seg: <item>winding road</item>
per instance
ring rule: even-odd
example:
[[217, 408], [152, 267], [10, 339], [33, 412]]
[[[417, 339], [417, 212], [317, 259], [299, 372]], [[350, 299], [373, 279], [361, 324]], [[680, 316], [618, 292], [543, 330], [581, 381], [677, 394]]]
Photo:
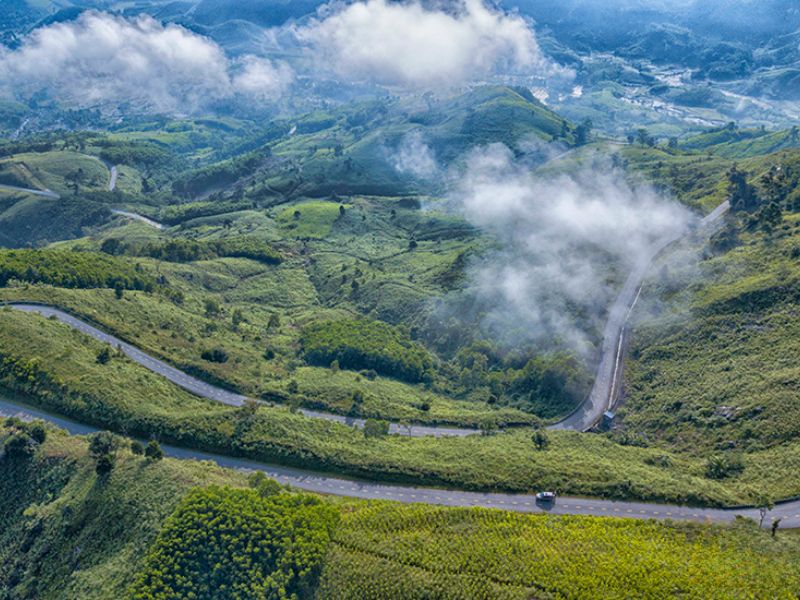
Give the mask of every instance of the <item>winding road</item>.
[[[671, 244], [684, 236], [682, 232], [661, 239], [639, 260], [627, 279], [610, 310], [604, 333], [602, 352], [593, 387], [586, 401], [571, 415], [549, 429], [585, 431], [592, 428], [613, 405], [620, 387], [621, 370], [625, 329], [638, 297], [643, 280], [654, 258]], [[117, 347], [132, 360], [196, 395], [214, 401], [233, 406], [241, 406], [248, 397], [207, 383], [149, 355], [138, 348], [56, 307], [27, 303], [10, 303], [11, 308], [54, 318], [100, 341]], [[442, 437], [474, 435], [478, 433], [477, 429], [456, 427], [390, 423], [390, 433], [413, 437], [433, 436]], [[301, 413], [310, 418], [324, 419], [360, 428], [364, 426], [365, 420], [326, 412], [302, 409]], [[719, 206], [700, 222], [698, 230], [709, 230], [729, 209], [727, 202]], [[141, 221], [158, 228], [164, 226], [138, 214], [114, 210], [118, 214]]]
[[[367, 499], [380, 499], [411, 503], [417, 502], [450, 506], [477, 506], [532, 513], [543, 512], [559, 515], [572, 514], [650, 519], [668, 519], [704, 522], [732, 522], [738, 515], [759, 520], [760, 514], [756, 508], [721, 509], [702, 508], [572, 497], [562, 497], [553, 505], [539, 505], [531, 494], [488, 493], [384, 484], [332, 476], [322, 473], [259, 463], [252, 461], [164, 445], [165, 452], [170, 456], [183, 459], [210, 460], [224, 467], [245, 470], [259, 470], [279, 481], [307, 491]], [[653, 259], [684, 234], [679, 234], [661, 240], [637, 263], [612, 306], [604, 334], [602, 357], [592, 392], [580, 410], [552, 428], [584, 430], [592, 427], [613, 404], [618, 385], [625, 327], [638, 298], [642, 282]], [[149, 355], [137, 348], [55, 307], [24, 303], [8, 304], [16, 310], [55, 318], [95, 339], [118, 347], [132, 360], [196, 395], [232, 406], [239, 406], [246, 400], [245, 396], [214, 386], [191, 376]], [[49, 421], [74, 434], [90, 434], [95, 428], [59, 417], [4, 398], [0, 398], [0, 416], [15, 416], [29, 420], [38, 418]], [[780, 503], [765, 516], [766, 525], [780, 517], [783, 527], [800, 527], [800, 500]], [[406, 427], [392, 424], [393, 433], [413, 436], [474, 434], [476, 430], [414, 425]], [[329, 419], [353, 426], [363, 426], [363, 420], [313, 411], [301, 411], [309, 417]], [[726, 203], [719, 206], [702, 221], [699, 229], [710, 229], [729, 208]], [[124, 216], [146, 218], [122, 211], [114, 211]]]
[[[684, 237], [685, 231], [660, 238], [636, 263], [611, 307], [604, 330], [601, 355], [592, 389], [586, 401], [573, 414], [549, 428], [556, 430], [573, 430], [586, 431], [592, 428], [601, 420], [604, 413], [614, 407], [621, 385], [625, 330], [640, 293], [643, 281], [654, 259], [671, 245]], [[721, 218], [728, 212], [730, 205], [726, 200], [700, 221], [696, 231], [706, 234], [713, 230]]]
[[[333, 476], [322, 473], [254, 462], [247, 460], [164, 445], [163, 449], [167, 455], [175, 458], [211, 461], [223, 467], [247, 471], [262, 471], [268, 476], [282, 483], [307, 491], [325, 494], [375, 500], [389, 500], [407, 503], [423, 503], [455, 507], [482, 507], [529, 513], [547, 513], [555, 515], [584, 515], [650, 519], [724, 523], [734, 521], [738, 515], [759, 521], [759, 510], [751, 508], [727, 509], [698, 508], [639, 502], [630, 502], [574, 497], [561, 497], [552, 505], [539, 505], [532, 494], [485, 493], [409, 486], [390, 485]], [[25, 420], [42, 419], [62, 428], [75, 435], [84, 435], [95, 432], [95, 428], [53, 415], [17, 402], [0, 397], [0, 416], [21, 418]], [[778, 504], [765, 516], [764, 523], [768, 527], [774, 519], [780, 518], [782, 528], [800, 528], [800, 500]]]
[[[208, 383], [185, 373], [161, 360], [153, 357], [134, 346], [56, 307], [29, 303], [9, 303], [5, 305], [24, 312], [40, 314], [45, 317], [53, 317], [65, 324], [101, 342], [109, 344], [121, 350], [128, 358], [153, 372], [158, 374], [182, 388], [198, 396], [230, 406], [240, 406], [247, 400], [245, 396]], [[439, 427], [419, 425], [408, 425], [390, 424], [390, 432], [400, 435], [415, 437], [432, 436], [464, 436], [478, 433], [474, 429]], [[328, 413], [303, 409], [299, 412], [311, 418], [319, 418], [357, 427], [363, 427], [365, 420]]]

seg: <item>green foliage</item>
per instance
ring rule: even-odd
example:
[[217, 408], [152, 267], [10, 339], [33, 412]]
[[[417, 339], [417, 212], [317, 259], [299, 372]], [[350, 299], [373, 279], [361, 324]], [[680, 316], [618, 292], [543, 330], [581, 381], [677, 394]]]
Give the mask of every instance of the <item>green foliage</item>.
[[228, 361], [229, 357], [228, 353], [224, 349], [217, 347], [209, 350], [203, 351], [201, 355], [202, 358], [207, 361], [217, 363], [224, 363]]
[[257, 238], [245, 236], [239, 236], [213, 241], [206, 241], [175, 239], [167, 241], [157, 241], [127, 244], [120, 242], [111, 242], [115, 238], [110, 238], [104, 242], [111, 254], [126, 253], [135, 256], [145, 256], [165, 261], [182, 263], [226, 257], [247, 258], [266, 264], [279, 264], [282, 260], [281, 254], [267, 243]]
[[385, 421], [374, 419], [367, 419], [364, 424], [363, 431], [365, 437], [369, 438], [386, 436], [389, 432], [389, 423]]
[[154, 600], [181, 597], [204, 599], [285, 599], [308, 598], [313, 592], [329, 542], [330, 531], [336, 521], [336, 513], [329, 507], [311, 496], [280, 495], [263, 498], [253, 491], [212, 487], [191, 491], [167, 521], [145, 561], [145, 568], [133, 588], [132, 599], [137, 600]]
[[310, 364], [329, 365], [336, 360], [341, 368], [354, 370], [373, 369], [382, 374], [416, 382], [430, 379], [432, 375], [433, 363], [427, 351], [421, 346], [415, 343], [397, 328], [381, 322], [362, 319], [347, 319], [312, 324], [304, 329], [301, 341], [306, 359]]
[[35, 450], [35, 446], [33, 438], [28, 434], [24, 432], [17, 432], [7, 437], [4, 442], [3, 447], [5, 455], [11, 459], [26, 458], [32, 456]]
[[150, 440], [147, 445], [144, 451], [144, 455], [149, 459], [153, 461], [158, 461], [163, 459], [164, 455], [163, 451], [159, 443], [155, 440]]
[[513, 397], [522, 401], [519, 406], [543, 418], [552, 418], [570, 412], [584, 400], [591, 385], [591, 381], [582, 365], [571, 355], [561, 353], [557, 354], [542, 355], [530, 360], [522, 370], [509, 369], [506, 374], [506, 378], [508, 389], [507, 393]]
[[33, 283], [44, 283], [58, 287], [77, 288], [114, 288], [151, 291], [155, 288], [155, 280], [126, 261], [100, 253], [59, 250], [0, 250], [0, 286], [4, 286], [12, 279]]
[[728, 455], [718, 455], [708, 459], [705, 472], [706, 477], [713, 479], [723, 479], [740, 474], [744, 469], [744, 465], [740, 457]]
[[449, 508], [424, 505], [404, 505], [382, 502], [347, 504], [335, 533], [317, 595], [320, 600], [359, 600], [476, 599], [526, 600], [532, 598], [638, 598], [652, 600], [677, 597], [718, 598], [792, 598], [800, 588], [795, 543], [774, 544], [768, 534], [745, 522], [731, 528], [591, 517], [552, 517], [473, 508]]

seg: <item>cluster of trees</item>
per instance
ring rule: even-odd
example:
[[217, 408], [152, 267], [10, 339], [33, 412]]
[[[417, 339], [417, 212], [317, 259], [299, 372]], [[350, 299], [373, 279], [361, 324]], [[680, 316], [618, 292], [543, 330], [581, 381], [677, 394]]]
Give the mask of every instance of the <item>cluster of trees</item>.
[[241, 156], [194, 170], [187, 173], [173, 183], [173, 192], [184, 197], [192, 197], [211, 189], [229, 185], [250, 174], [262, 165], [271, 154], [271, 150], [268, 146]]
[[[338, 516], [334, 508], [315, 497], [297, 494], [268, 493], [264, 495], [255, 490], [210, 487], [191, 491], [164, 525], [154, 545], [146, 556], [144, 569], [138, 577], [131, 597], [135, 600], [152, 600], [164, 598], [228, 599], [253, 598], [276, 600], [312, 597], [320, 574], [332, 531]], [[256, 481], [258, 490], [266, 489]]]
[[176, 161], [174, 155], [168, 150], [155, 144], [146, 142], [131, 143], [115, 142], [102, 140], [96, 143], [101, 147], [100, 158], [111, 164], [115, 164], [135, 166], [148, 171], [156, 166], [163, 167]]
[[155, 280], [135, 267], [119, 259], [99, 253], [58, 250], [46, 250], [20, 249], [22, 250], [0, 250], [0, 286], [5, 286], [11, 279], [33, 283], [43, 283], [59, 287], [74, 288], [109, 288], [151, 291], [155, 288]]
[[537, 352], [532, 349], [511, 352], [503, 351], [489, 341], [478, 341], [465, 344], [452, 360], [442, 366], [441, 373], [456, 385], [452, 392], [458, 394], [470, 394], [484, 399], [490, 403], [515, 407], [543, 418], [551, 418], [570, 412], [586, 397], [591, 385], [591, 378], [584, 365], [571, 354], [564, 352]]
[[211, 241], [176, 239], [163, 242], [159, 241], [140, 243], [128, 243], [116, 238], [106, 239], [100, 247], [103, 252], [111, 255], [126, 254], [137, 256], [145, 256], [170, 262], [190, 262], [225, 257], [247, 258], [266, 264], [278, 264], [283, 260], [280, 252], [262, 240], [252, 237], [245, 236]]
[[347, 319], [349, 320], [329, 321], [312, 324], [303, 331], [301, 341], [306, 361], [312, 364], [328, 366], [335, 360], [341, 368], [356, 370], [368, 370], [372, 369], [381, 374], [412, 382], [431, 381], [433, 374], [433, 362], [427, 350], [415, 342], [403, 331], [386, 323], [364, 319]]
[[[106, 475], [112, 471], [116, 463], [117, 453], [122, 445], [122, 440], [109, 431], [100, 431], [91, 436], [88, 450], [90, 455], [95, 461], [95, 468], [98, 475]], [[135, 440], [130, 443], [130, 451], [137, 456], [144, 456], [150, 461], [159, 461], [165, 456], [159, 442], [151, 439], [145, 447], [140, 441]]]
[[159, 220], [164, 223], [171, 225], [176, 225], [194, 219], [219, 215], [250, 209], [254, 207], [253, 203], [249, 201], [239, 200], [228, 200], [224, 201], [204, 202], [194, 202], [178, 205], [169, 206], [162, 209], [159, 214]]
[[727, 189], [732, 211], [751, 213], [747, 223], [750, 229], [759, 228], [770, 234], [782, 221], [782, 210], [800, 210], [800, 194], [797, 187], [800, 182], [800, 170], [790, 163], [779, 165], [774, 165], [760, 176], [756, 184], [751, 183], [746, 172], [734, 165], [727, 174], [728, 184]]

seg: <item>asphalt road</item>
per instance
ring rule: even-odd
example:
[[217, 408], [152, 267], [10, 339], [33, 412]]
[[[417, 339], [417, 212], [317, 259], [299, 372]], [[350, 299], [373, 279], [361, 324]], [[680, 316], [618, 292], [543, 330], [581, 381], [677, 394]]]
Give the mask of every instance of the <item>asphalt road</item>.
[[157, 222], [142, 215], [135, 213], [123, 210], [117, 209], [111, 209], [111, 213], [121, 216], [134, 220], [139, 221], [154, 228], [161, 230], [165, 228], [163, 224]]
[[[605, 411], [611, 407], [619, 387], [623, 354], [623, 338], [626, 325], [638, 297], [641, 285], [653, 259], [669, 245], [682, 237], [682, 233], [660, 240], [646, 255], [642, 256], [629, 276], [610, 310], [604, 333], [602, 353], [594, 384], [589, 396], [579, 409], [564, 420], [550, 427], [551, 429], [588, 430], [597, 423]], [[232, 406], [239, 406], [246, 400], [245, 396], [218, 387], [191, 376], [127, 343], [55, 307], [21, 303], [9, 305], [16, 309], [55, 318], [96, 339], [119, 348], [132, 360], [196, 395]], [[473, 435], [479, 433], [474, 429], [442, 426], [406, 425], [390, 423], [390, 432], [399, 435], [414, 437], [433, 436], [440, 437]], [[323, 419], [361, 428], [365, 420], [325, 412], [302, 409], [300, 412], [310, 418]], [[712, 226], [727, 210], [729, 206], [725, 203], [707, 216], [700, 224], [701, 230]], [[114, 213], [140, 220], [159, 229], [164, 226], [140, 215], [114, 209]]]
[[118, 177], [118, 171], [117, 166], [113, 165], [109, 165], [105, 165], [109, 168], [109, 180], [107, 188], [109, 192], [113, 192], [116, 188], [117, 181]]
[[54, 199], [60, 199], [60, 195], [50, 190], [41, 190], [21, 187], [10, 185], [0, 184], [0, 189], [15, 192], [22, 192], [37, 196], [49, 198]]
[[[642, 283], [654, 259], [670, 245], [684, 237], [684, 232], [664, 237], [656, 242], [647, 253], [640, 257], [629, 275], [612, 306], [604, 330], [601, 355], [592, 389], [586, 401], [573, 414], [549, 428], [557, 430], [573, 430], [586, 431], [596, 425], [601, 419], [604, 413], [613, 407], [621, 385], [621, 368], [624, 350], [624, 334], [631, 314], [639, 297]], [[713, 229], [719, 220], [730, 209], [727, 200], [701, 220], [697, 230], [706, 234]]]
[[[724, 523], [733, 521], [738, 515], [758, 520], [760, 516], [757, 509], [721, 509], [699, 508], [637, 502], [629, 502], [573, 497], [560, 497], [553, 505], [539, 505], [531, 494], [486, 493], [383, 484], [333, 476], [324, 473], [284, 467], [164, 445], [162, 447], [167, 455], [175, 458], [211, 461], [223, 467], [246, 471], [260, 471], [284, 484], [312, 492], [365, 499], [391, 500], [406, 503], [421, 503], [457, 507], [478, 506], [527, 513], [547, 513], [557, 515], [586, 515], [649, 519]], [[53, 415], [20, 403], [0, 397], [0, 417], [16, 416], [25, 420], [40, 419], [50, 422], [76, 435], [84, 435], [94, 432], [95, 428]], [[800, 528], [800, 500], [778, 504], [767, 515], [763, 523], [768, 527], [774, 518], [781, 518], [781, 528]]]
[[[127, 357], [155, 373], [159, 374], [175, 384], [200, 397], [232, 406], [241, 406], [248, 397], [207, 383], [147, 354], [138, 348], [79, 319], [57, 308], [35, 304], [12, 303], [7, 305], [22, 312], [37, 313], [46, 317], [53, 317], [101, 342], [107, 343], [121, 350]], [[399, 435], [414, 437], [431, 436], [463, 436], [479, 433], [473, 429], [438, 427], [418, 425], [401, 426], [397, 424], [390, 424], [390, 431]], [[300, 410], [310, 418], [319, 418], [342, 423], [350, 426], [363, 427], [364, 420], [311, 410]]]

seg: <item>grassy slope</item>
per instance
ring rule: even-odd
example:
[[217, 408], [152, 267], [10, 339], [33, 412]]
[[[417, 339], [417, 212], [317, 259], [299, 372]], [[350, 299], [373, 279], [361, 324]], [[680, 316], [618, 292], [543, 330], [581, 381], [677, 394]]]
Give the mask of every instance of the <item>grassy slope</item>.
[[117, 466], [105, 482], [98, 480], [84, 441], [51, 431], [47, 442], [31, 462], [0, 458], [0, 503], [3, 515], [0, 530], [0, 598], [36, 597], [41, 599], [72, 598], [86, 600], [124, 597], [143, 561], [145, 552], [154, 540], [163, 522], [190, 487], [210, 485], [244, 485], [244, 476], [205, 463], [170, 461], [149, 463], [125, 450], [118, 453]]
[[[746, 522], [727, 528], [606, 518], [531, 516], [481, 509], [468, 509], [330, 499], [330, 506], [341, 515], [328, 551], [316, 596], [320, 598], [479, 598], [548, 598], [615, 597], [635, 591], [636, 598], [660, 598], [681, 592], [695, 596], [792, 598], [800, 589], [797, 573], [798, 537], [781, 532], [775, 540]], [[104, 481], [94, 473], [94, 461], [86, 455], [86, 442], [51, 429], [46, 442], [29, 461], [0, 456], [0, 541], [0, 598], [15, 597], [103, 599], [126, 597], [167, 518], [193, 488], [213, 486], [245, 487], [245, 476], [204, 463], [166, 459], [154, 464], [120, 449], [114, 471]], [[177, 520], [170, 531], [173, 549], [194, 552], [190, 538], [183, 544]], [[151, 552], [149, 569], [157, 569], [158, 552]], [[183, 555], [188, 566], [204, 554]], [[256, 532], [253, 539], [263, 539], [263, 532]], [[0, 439], [8, 431], [0, 425]]]
[[800, 382], [800, 374], [793, 358], [800, 348], [800, 333], [796, 316], [800, 302], [800, 268], [790, 252], [800, 244], [797, 215], [786, 217], [784, 227], [772, 236], [745, 234], [744, 244], [732, 251], [691, 266], [667, 270], [664, 277], [653, 282], [654, 289], [666, 302], [655, 321], [645, 321], [637, 330], [628, 376], [625, 425], [628, 429], [682, 450], [756, 450], [794, 442], [800, 433], [800, 409], [796, 400]]
[[21, 387], [51, 409], [121, 430], [137, 431], [146, 436], [160, 431], [163, 438], [214, 450], [317, 468], [328, 468], [374, 478], [451, 485], [477, 489], [503, 489], [529, 491], [548, 487], [575, 494], [737, 504], [753, 500], [758, 492], [766, 489], [776, 499], [800, 492], [800, 485], [790, 452], [783, 452], [787, 470], [768, 469], [775, 457], [768, 452], [752, 455], [742, 476], [719, 483], [703, 478], [704, 462], [698, 458], [671, 454], [666, 466], [658, 460], [665, 451], [618, 445], [600, 436], [588, 436], [570, 432], [552, 433], [550, 449], [537, 452], [528, 431], [498, 435], [448, 439], [387, 437], [375, 439], [341, 425], [305, 418], [281, 408], [262, 407], [255, 417], [247, 418], [232, 409], [193, 397], [125, 359], [117, 357], [104, 366], [94, 360], [102, 346], [63, 325], [36, 316], [0, 311], [0, 347], [5, 357], [14, 357], [26, 364], [32, 358], [52, 380], [79, 395], [48, 391], [42, 383], [25, 384]]

